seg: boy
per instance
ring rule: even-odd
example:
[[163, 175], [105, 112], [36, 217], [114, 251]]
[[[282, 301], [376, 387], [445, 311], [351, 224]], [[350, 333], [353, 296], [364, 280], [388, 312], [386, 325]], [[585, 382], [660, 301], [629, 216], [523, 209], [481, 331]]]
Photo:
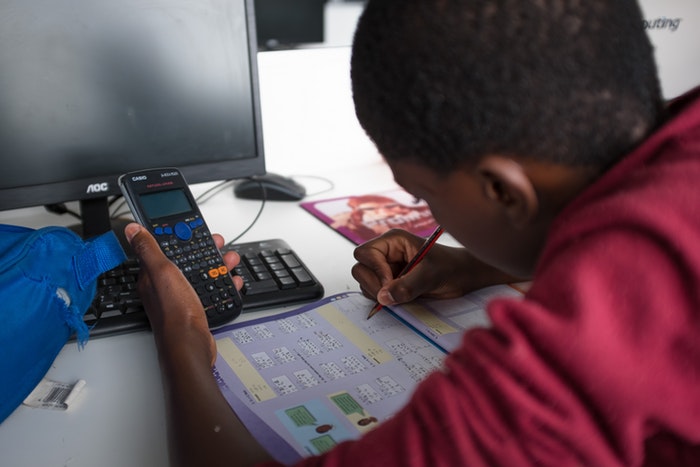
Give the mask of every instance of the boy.
[[[523, 300], [495, 300], [488, 308], [493, 327], [466, 332], [462, 345], [445, 359], [445, 369], [426, 378], [403, 410], [358, 441], [341, 444], [324, 456], [302, 460], [301, 465], [342, 466], [528, 465], [581, 466], [700, 465], [700, 209], [695, 185], [700, 178], [700, 102], [695, 91], [663, 109], [651, 47], [644, 33], [640, 11], [634, 0], [370, 0], [360, 21], [353, 46], [352, 81], [358, 118], [389, 164], [399, 185], [428, 203], [434, 216], [465, 248], [436, 247], [417, 268], [399, 280], [393, 277], [420, 246], [420, 239], [394, 230], [358, 248], [353, 273], [365, 293], [387, 305], [423, 295], [451, 297], [485, 285], [526, 278], [533, 282]], [[132, 224], [126, 230], [146, 273], [141, 286], [158, 347], [168, 399], [173, 460], [184, 465], [244, 465], [270, 460], [229, 411], [209, 371], [216, 351], [196, 298], [145, 231]]]

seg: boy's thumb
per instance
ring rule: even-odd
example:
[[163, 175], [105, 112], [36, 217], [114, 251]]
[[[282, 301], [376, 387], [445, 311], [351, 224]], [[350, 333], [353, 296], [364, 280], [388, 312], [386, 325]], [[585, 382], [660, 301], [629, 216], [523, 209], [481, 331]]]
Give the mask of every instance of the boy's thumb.
[[377, 301], [383, 305], [392, 305], [410, 302], [419, 296], [423, 291], [413, 283], [419, 278], [414, 274], [407, 274], [388, 283], [377, 292]]
[[147, 267], [150, 262], [159, 259], [162, 254], [156, 241], [144, 227], [136, 223], [130, 223], [125, 228], [124, 232], [126, 238], [143, 267]]

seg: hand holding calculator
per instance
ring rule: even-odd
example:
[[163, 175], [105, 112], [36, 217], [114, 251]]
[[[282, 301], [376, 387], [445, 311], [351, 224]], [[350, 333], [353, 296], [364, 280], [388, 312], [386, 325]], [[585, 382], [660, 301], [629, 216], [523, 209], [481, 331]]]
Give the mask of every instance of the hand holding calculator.
[[174, 167], [126, 173], [119, 178], [119, 186], [135, 219], [153, 234], [163, 252], [183, 273], [198, 294], [205, 310], [210, 327], [221, 325], [239, 316], [242, 310], [242, 301], [221, 255], [212, 238], [211, 233], [182, 174]]

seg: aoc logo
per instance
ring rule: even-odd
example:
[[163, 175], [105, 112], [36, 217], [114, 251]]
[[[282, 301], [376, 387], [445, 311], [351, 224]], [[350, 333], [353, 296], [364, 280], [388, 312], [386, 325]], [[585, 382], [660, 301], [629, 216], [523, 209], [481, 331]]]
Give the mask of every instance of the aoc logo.
[[86, 192], [87, 194], [94, 193], [100, 193], [107, 192], [109, 189], [109, 183], [107, 182], [104, 182], [100, 183], [96, 183], [88, 185], [87, 188]]
[[675, 18], [675, 19], [663, 17], [658, 17], [660, 18], [643, 20], [643, 26], [645, 30], [668, 30], [672, 32], [677, 31], [683, 18]]

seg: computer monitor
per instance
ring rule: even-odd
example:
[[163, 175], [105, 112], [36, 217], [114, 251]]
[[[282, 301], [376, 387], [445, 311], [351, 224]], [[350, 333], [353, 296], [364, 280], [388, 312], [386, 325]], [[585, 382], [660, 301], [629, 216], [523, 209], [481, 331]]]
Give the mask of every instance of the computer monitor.
[[80, 201], [83, 236], [90, 237], [110, 229], [108, 201], [120, 193], [116, 181], [120, 174], [139, 169], [172, 166], [180, 168], [190, 183], [241, 178], [265, 173], [257, 71], [253, 0], [218, 0], [214, 3], [191, 0], [3, 0], [0, 4], [0, 210]]
[[320, 43], [324, 42], [324, 6], [327, 0], [255, 0], [257, 38], [260, 49], [267, 50], [290, 48], [303, 44]]

